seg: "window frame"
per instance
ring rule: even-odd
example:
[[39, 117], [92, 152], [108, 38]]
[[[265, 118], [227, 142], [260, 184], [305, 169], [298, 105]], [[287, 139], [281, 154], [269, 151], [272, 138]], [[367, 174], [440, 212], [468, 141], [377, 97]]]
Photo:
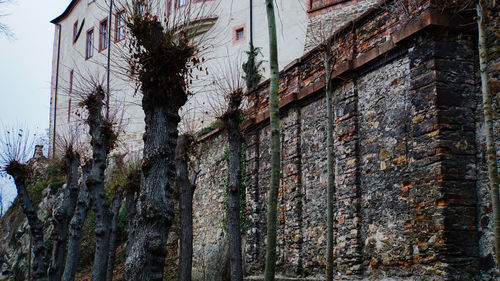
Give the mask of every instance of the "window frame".
[[[182, 7], [184, 7], [188, 5], [188, 2], [191, 0], [175, 0], [175, 8], [178, 9]], [[185, 4], [181, 5], [180, 6], [180, 1], [185, 1]]]
[[78, 33], [78, 19], [74, 22], [73, 29], [73, 44], [77, 43], [76, 42], [76, 36]]
[[[94, 56], [94, 44], [95, 36], [94, 27], [91, 28], [86, 31], [86, 52], [85, 50], [86, 57], [86, 61]], [[90, 41], [90, 38], [90, 34], [92, 34], [92, 37]], [[88, 44], [91, 43], [91, 45]]]
[[[125, 31], [126, 23], [125, 25], [126, 10], [124, 9], [121, 10], [116, 12], [115, 17], [115, 43], [117, 43], [125, 39], [126, 35]], [[119, 39], [119, 36], [118, 38], [120, 25], [119, 26], [120, 21], [120, 17], [119, 17], [122, 13], [124, 17], [123, 20], [123, 39], [121, 36]]]
[[[234, 26], [232, 29], [232, 41], [233, 45], [239, 44], [246, 41], [246, 24], [240, 24], [242, 25]], [[242, 37], [238, 39], [238, 35], [239, 31], [242, 31]]]
[[[106, 16], [106, 18], [100, 21], [99, 26], [99, 52], [100, 52], [107, 49], [109, 46], [109, 36], [108, 32], [109, 32], [108, 18]], [[106, 28], [104, 30], [103, 27], [104, 22], [106, 24]], [[104, 47], [103, 46], [103, 42], [106, 43]]]

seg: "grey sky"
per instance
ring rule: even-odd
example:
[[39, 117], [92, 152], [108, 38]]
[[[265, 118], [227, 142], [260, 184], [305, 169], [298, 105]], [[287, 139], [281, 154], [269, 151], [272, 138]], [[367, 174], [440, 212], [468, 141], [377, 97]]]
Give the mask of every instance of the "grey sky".
[[[38, 131], [44, 134], [49, 122], [50, 85], [54, 36], [54, 25], [49, 22], [62, 13], [69, 4], [71, 0], [12, 0], [10, 4], [0, 7], [0, 14], [8, 14], [0, 17], [0, 21], [8, 25], [14, 34], [14, 39], [8, 39], [0, 35], [0, 124], [12, 125], [18, 122], [27, 124], [31, 131]], [[5, 183], [5, 179], [0, 179], [0, 185], [5, 186], [10, 200], [15, 196], [15, 190], [11, 184]]]

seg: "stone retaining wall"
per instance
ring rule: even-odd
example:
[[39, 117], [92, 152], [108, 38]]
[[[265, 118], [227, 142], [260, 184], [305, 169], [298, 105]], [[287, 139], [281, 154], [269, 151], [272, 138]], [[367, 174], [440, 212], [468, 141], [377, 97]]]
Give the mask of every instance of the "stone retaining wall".
[[[419, 280], [442, 279], [468, 280], [492, 269], [491, 205], [488, 194], [479, 88], [476, 39], [474, 31], [449, 28], [449, 23], [461, 19], [447, 18], [431, 9], [430, 3], [421, 2], [418, 16], [402, 29], [389, 24], [395, 16], [380, 10], [372, 10], [340, 32], [346, 40], [334, 74], [336, 171], [335, 242], [336, 271], [340, 279], [406, 279]], [[278, 273], [284, 277], [320, 280], [324, 277], [326, 261], [326, 108], [321, 53], [315, 49], [282, 72], [280, 84], [282, 175], [278, 203]], [[247, 215], [244, 246], [245, 275], [259, 277], [264, 271], [266, 194], [269, 187], [270, 167], [269, 129], [267, 107], [267, 82], [252, 90], [250, 117], [242, 126], [247, 147], [247, 178], [246, 183]], [[225, 172], [223, 157], [225, 138], [221, 131], [207, 138], [206, 163], [213, 170], [200, 178], [206, 186], [197, 190], [197, 207], [211, 206], [196, 212], [206, 215], [204, 228], [199, 227], [196, 231], [218, 233], [224, 204], [219, 182], [209, 182], [210, 176], [222, 177]], [[217, 234], [218, 239], [207, 242], [203, 249], [223, 245], [224, 234]]]

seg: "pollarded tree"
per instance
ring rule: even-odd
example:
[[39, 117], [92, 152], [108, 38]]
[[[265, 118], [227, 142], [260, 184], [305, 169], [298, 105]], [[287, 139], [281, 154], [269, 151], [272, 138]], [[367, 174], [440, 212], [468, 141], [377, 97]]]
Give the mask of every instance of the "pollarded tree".
[[109, 152], [114, 148], [117, 140], [117, 135], [113, 129], [113, 122], [106, 118], [105, 110], [103, 108], [105, 101], [105, 93], [102, 87], [98, 84], [94, 84], [93, 89], [86, 95], [82, 95], [83, 99], [80, 104], [87, 110], [87, 116], [86, 121], [88, 125], [91, 138], [92, 154], [91, 162], [92, 166], [86, 182], [92, 202], [93, 209], [96, 215], [96, 248], [92, 273], [92, 279], [95, 281], [104, 281], [106, 276], [109, 251], [110, 228], [112, 217], [110, 207], [105, 192], [105, 170], [107, 166], [107, 160]]
[[87, 187], [87, 180], [90, 174], [92, 165], [91, 162], [86, 162], [82, 167], [82, 175], [79, 182], [80, 189], [74, 214], [69, 225], [69, 234], [67, 248], [66, 259], [64, 265], [64, 270], [62, 280], [67, 281], [74, 281], [80, 252], [80, 246], [82, 235], [82, 228], [90, 206], [90, 198], [89, 191]]
[[43, 225], [37, 214], [36, 209], [26, 187], [32, 173], [32, 167], [27, 164], [28, 155], [32, 150], [34, 146], [34, 138], [30, 134], [28, 129], [20, 127], [18, 128], [5, 128], [0, 139], [0, 166], [2, 173], [6, 173], [14, 179], [19, 201], [22, 209], [27, 218], [33, 241], [33, 259], [30, 270], [32, 271], [31, 280], [44, 280], [46, 277], [47, 262], [46, 257], [46, 251], [44, 246]]
[[73, 147], [69, 146], [66, 151], [63, 160], [64, 170], [66, 174], [66, 182], [64, 192], [63, 203], [55, 212], [53, 220], [54, 224], [54, 230], [52, 234], [53, 241], [52, 256], [48, 273], [50, 281], [57, 281], [61, 280], [64, 270], [63, 266], [64, 262], [70, 222], [74, 214], [79, 193], [78, 176], [78, 169], [80, 165], [80, 157], [79, 153], [74, 151]]
[[178, 190], [180, 194], [179, 207], [180, 205], [180, 222], [181, 226], [180, 233], [180, 242], [179, 271], [178, 273], [179, 281], [190, 281], [192, 277], [193, 239], [193, 195], [196, 188], [196, 182], [199, 171], [199, 162], [192, 170], [190, 179], [189, 175], [190, 157], [192, 154], [192, 148], [194, 141], [193, 136], [187, 133], [179, 136], [175, 152], [176, 170], [176, 190]]
[[63, 202], [54, 212], [52, 221], [54, 228], [52, 235], [53, 242], [51, 260], [49, 265], [48, 274], [49, 280], [60, 281], [64, 271], [64, 262], [66, 254], [66, 246], [68, 239], [68, 235], [71, 220], [75, 212], [80, 191], [79, 178], [78, 172], [80, 165], [80, 154], [78, 150], [81, 149], [79, 139], [78, 126], [69, 126], [67, 131], [57, 136], [55, 143], [60, 151], [64, 151], [64, 155], [62, 159], [63, 165], [63, 171], [66, 176], [66, 181], [63, 192]]
[[142, 166], [142, 177], [134, 225], [134, 240], [128, 252], [125, 268], [126, 280], [163, 280], [163, 275], [166, 252], [166, 242], [173, 219], [173, 182], [175, 175], [174, 152], [177, 140], [177, 126], [180, 120], [178, 112], [187, 99], [187, 81], [190, 69], [200, 62], [196, 57], [197, 47], [193, 42], [199, 22], [195, 18], [185, 17], [182, 22], [173, 22], [153, 14], [149, 6], [145, 6], [143, 1], [133, 1], [127, 26], [130, 31], [130, 58], [131, 74], [137, 77], [142, 93], [142, 106], [145, 116], [144, 148]]
[[[243, 269], [241, 243], [241, 195], [245, 196], [242, 186], [242, 173], [241, 162], [243, 138], [240, 131], [240, 127], [242, 112], [241, 107], [244, 97], [244, 82], [241, 74], [242, 70], [238, 58], [215, 71], [213, 84], [215, 88], [214, 90], [217, 95], [217, 104], [212, 104], [213, 111], [218, 112], [222, 112], [218, 118], [222, 121], [223, 127], [227, 133], [229, 149], [228, 160], [228, 170], [227, 201], [227, 220], [229, 237], [230, 273], [231, 280], [235, 281], [239, 281], [243, 280]], [[247, 53], [249, 56], [248, 60], [243, 66], [247, 80], [247, 86], [256, 86], [252, 83], [258, 83], [259, 77], [258, 70], [255, 64], [255, 57]], [[227, 55], [228, 59], [235, 56]], [[252, 72], [257, 70], [257, 74]]]

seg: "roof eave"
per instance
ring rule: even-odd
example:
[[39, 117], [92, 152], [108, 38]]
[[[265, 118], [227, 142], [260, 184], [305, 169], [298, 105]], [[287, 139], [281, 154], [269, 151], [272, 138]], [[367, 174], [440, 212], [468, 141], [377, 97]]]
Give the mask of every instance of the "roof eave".
[[79, 1], [80, 0], [72, 0], [68, 6], [62, 14], [54, 19], [50, 21], [51, 23], [55, 24], [59, 24], [60, 22], [61, 21], [68, 16]]

